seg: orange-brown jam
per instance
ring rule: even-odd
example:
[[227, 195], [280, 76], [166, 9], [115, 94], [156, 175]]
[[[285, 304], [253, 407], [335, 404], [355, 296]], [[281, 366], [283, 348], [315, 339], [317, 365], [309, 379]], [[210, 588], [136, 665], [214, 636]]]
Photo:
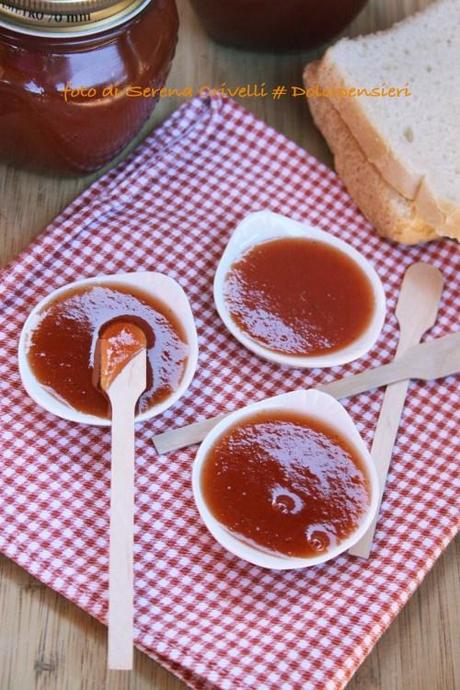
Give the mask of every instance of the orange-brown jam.
[[237, 536], [265, 550], [290, 556], [304, 557], [317, 556], [339, 544], [358, 528], [370, 503], [369, 483], [363, 463], [358, 453], [344, 437], [328, 424], [306, 416], [286, 411], [269, 411], [256, 414], [238, 423], [220, 437], [210, 451], [204, 463], [201, 478], [204, 500], [215, 518]]
[[[95, 371], [97, 375], [93, 377], [93, 384], [100, 386], [103, 391], [107, 391], [119, 375], [133, 358], [142, 351], [146, 349], [146, 337], [144, 331], [134, 324], [126, 321], [116, 321], [103, 328], [100, 335], [99, 344], [99, 368], [95, 362]], [[96, 345], [95, 360], [98, 356]]]
[[360, 337], [369, 325], [375, 306], [375, 301], [371, 283], [359, 265], [345, 253], [323, 242], [300, 238], [284, 238], [267, 241], [254, 246], [233, 264], [225, 280], [225, 299], [232, 318], [249, 337], [271, 350], [291, 355], [319, 355], [334, 352], [347, 346]]
[[173, 313], [165, 304], [136, 288], [116, 284], [110, 285], [105, 284], [78, 287], [60, 295], [44, 309], [38, 324], [31, 334], [28, 357], [33, 372], [42, 385], [70, 406], [82, 412], [108, 419], [110, 412], [109, 403], [105, 395], [94, 383], [95, 356], [97, 341], [102, 330], [108, 323], [129, 322], [139, 327], [145, 334], [147, 343], [147, 386], [138, 403], [138, 412], [143, 412], [167, 398], [179, 386], [185, 370], [188, 354], [188, 345], [184, 330]]

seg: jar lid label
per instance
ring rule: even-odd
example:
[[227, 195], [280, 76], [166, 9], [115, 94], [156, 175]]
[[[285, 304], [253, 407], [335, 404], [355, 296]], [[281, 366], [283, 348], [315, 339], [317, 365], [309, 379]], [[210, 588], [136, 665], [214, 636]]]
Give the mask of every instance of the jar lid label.
[[27, 34], [56, 36], [69, 33], [73, 36], [105, 30], [129, 20], [144, 8], [152, 0], [10, 0], [6, 1], [0, 0], [0, 25]]

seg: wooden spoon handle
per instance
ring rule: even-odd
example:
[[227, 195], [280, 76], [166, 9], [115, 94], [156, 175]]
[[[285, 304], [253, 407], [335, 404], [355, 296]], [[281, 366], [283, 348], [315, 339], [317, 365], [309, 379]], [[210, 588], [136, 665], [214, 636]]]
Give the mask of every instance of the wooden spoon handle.
[[112, 408], [112, 452], [109, 565], [108, 658], [108, 669], [125, 670], [132, 670], [133, 658], [134, 587], [133, 578], [134, 513], [135, 465], [135, 406], [140, 394], [145, 389], [146, 373], [146, 355], [144, 349], [131, 360], [117, 377], [108, 390]]
[[112, 432], [111, 504], [109, 571], [109, 623], [108, 646], [108, 665], [110, 669], [131, 669], [133, 658], [133, 567], [134, 493], [134, 407], [122, 398], [112, 410], [113, 427]]
[[[371, 389], [406, 379], [433, 379], [454, 374], [460, 372], [460, 333], [454, 333], [421, 345], [414, 346], [398, 359], [388, 364], [317, 387], [317, 389], [327, 393], [338, 399], [355, 395]], [[153, 437], [152, 441], [158, 453], [163, 454], [181, 449], [201, 442], [213, 427], [230, 413], [224, 413], [217, 416], [179, 428], [168, 431]]]
[[[418, 343], [423, 335], [435, 322], [443, 285], [442, 274], [435, 268], [422, 262], [409, 267], [404, 277], [396, 312], [400, 325], [400, 338], [396, 353], [396, 361], [412, 347]], [[371, 455], [374, 461], [379, 479], [381, 503], [392, 455], [398, 432], [408, 390], [409, 380], [403, 380], [389, 385], [386, 389], [372, 444]], [[352, 555], [367, 559], [371, 552], [374, 535], [379, 516], [379, 512], [364, 536], [348, 551]]]

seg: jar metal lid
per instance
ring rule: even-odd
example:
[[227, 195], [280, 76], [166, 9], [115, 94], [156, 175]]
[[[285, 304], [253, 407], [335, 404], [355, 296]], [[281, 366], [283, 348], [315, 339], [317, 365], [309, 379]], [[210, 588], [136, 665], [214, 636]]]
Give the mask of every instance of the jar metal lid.
[[0, 0], [0, 26], [22, 33], [39, 36], [58, 37], [65, 35], [74, 37], [103, 31], [126, 22], [140, 12], [152, 0]]

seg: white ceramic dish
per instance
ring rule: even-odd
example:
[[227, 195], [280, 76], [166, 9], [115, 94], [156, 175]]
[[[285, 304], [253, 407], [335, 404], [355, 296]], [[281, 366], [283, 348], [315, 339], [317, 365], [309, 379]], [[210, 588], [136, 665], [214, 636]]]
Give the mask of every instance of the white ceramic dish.
[[[301, 368], [323, 368], [341, 365], [359, 358], [373, 347], [383, 327], [386, 310], [386, 301], [382, 284], [376, 272], [367, 259], [350, 245], [334, 236], [309, 224], [303, 224], [278, 214], [267, 211], [261, 211], [249, 215], [238, 225], [230, 239], [218, 265], [214, 281], [214, 299], [216, 308], [222, 320], [228, 329], [240, 343], [257, 355], [280, 364]], [[303, 356], [284, 354], [271, 350], [245, 334], [231, 316], [224, 297], [224, 287], [225, 279], [233, 263], [237, 260], [250, 248], [265, 241], [285, 237], [300, 237], [317, 240], [328, 244], [344, 252], [358, 264], [367, 276], [373, 289], [375, 304], [374, 314], [365, 332], [351, 344], [337, 351], [323, 355]]]
[[[351, 418], [340, 403], [330, 396], [315, 390], [297, 391], [277, 396], [246, 407], [229, 415], [212, 429], [199, 448], [193, 467], [192, 482], [194, 498], [200, 514], [207, 528], [217, 541], [231, 553], [251, 563], [265, 568], [281, 570], [298, 569], [317, 565], [332, 559], [352, 547], [364, 535], [377, 513], [379, 498], [379, 484], [376, 470], [368, 450]], [[202, 467], [209, 451], [222, 434], [234, 425], [257, 412], [271, 410], [291, 411], [307, 415], [323, 421], [336, 429], [351, 443], [358, 453], [367, 472], [371, 496], [368, 509], [358, 528], [349, 537], [334, 548], [316, 557], [304, 558], [272, 554], [257, 548], [243, 541], [233, 534], [214, 517], [208, 508], [203, 497], [201, 482]]]
[[165, 275], [153, 272], [140, 272], [99, 276], [74, 282], [66, 285], [50, 293], [35, 306], [24, 324], [20, 338], [18, 352], [19, 369], [23, 385], [30, 396], [36, 403], [48, 411], [60, 417], [71, 421], [99, 426], [110, 426], [110, 420], [79, 412], [60, 400], [47, 390], [36, 378], [29, 364], [27, 353], [31, 334], [39, 321], [41, 314], [48, 304], [61, 294], [65, 293], [74, 288], [89, 285], [117, 284], [135, 287], [166, 304], [173, 312], [184, 329], [189, 346], [187, 365], [180, 385], [168, 398], [136, 417], [136, 422], [144, 421], [161, 413], [170, 407], [182, 396], [189, 386], [196, 371], [198, 356], [198, 343], [196, 329], [192, 312], [186, 294], [176, 281]]

